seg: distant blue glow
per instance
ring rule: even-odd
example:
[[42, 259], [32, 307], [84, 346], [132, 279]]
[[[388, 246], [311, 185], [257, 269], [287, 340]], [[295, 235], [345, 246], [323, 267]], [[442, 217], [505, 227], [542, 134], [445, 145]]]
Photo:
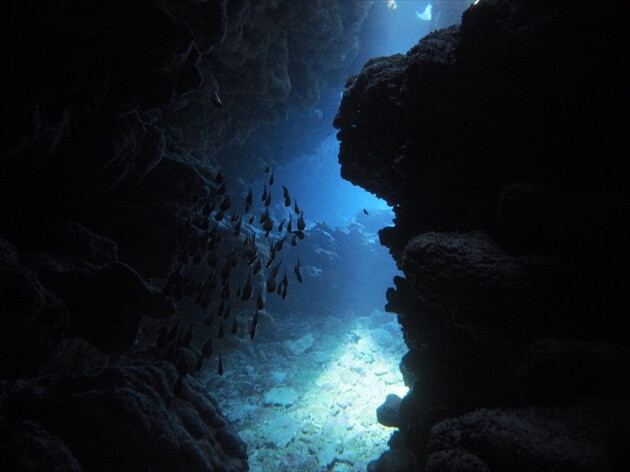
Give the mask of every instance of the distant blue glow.
[[420, 14], [417, 10], [416, 13], [417, 17], [421, 20], [426, 21], [430, 21], [432, 17], [432, 6], [433, 5], [429, 4], [425, 7], [425, 10], [421, 13]]
[[365, 210], [381, 210], [388, 209], [386, 202], [345, 180], [340, 177], [340, 165], [338, 161], [339, 143], [333, 133], [327, 139], [322, 142], [316, 154], [300, 157], [283, 166], [273, 169], [278, 182], [285, 182], [290, 191], [298, 200], [300, 208], [305, 212], [305, 219], [312, 221], [323, 221], [332, 226], [343, 226]]

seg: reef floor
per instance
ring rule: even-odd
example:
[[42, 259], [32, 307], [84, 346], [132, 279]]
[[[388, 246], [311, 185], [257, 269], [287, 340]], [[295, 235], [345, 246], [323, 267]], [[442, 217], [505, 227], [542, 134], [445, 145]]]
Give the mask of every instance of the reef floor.
[[352, 313], [309, 320], [296, 314], [285, 314], [265, 317], [265, 327], [247, 349], [236, 349], [224, 357], [225, 374], [221, 377], [208, 370], [204, 381], [219, 403], [224, 414], [232, 420], [242, 438], [248, 445], [249, 464], [253, 472], [274, 470], [298, 472], [331, 471], [365, 471], [368, 463], [385, 451], [392, 430], [379, 424], [376, 419], [376, 409], [391, 392], [403, 397], [406, 391], [398, 365], [406, 349], [398, 323], [391, 314], [376, 310], [366, 316], [358, 316]]

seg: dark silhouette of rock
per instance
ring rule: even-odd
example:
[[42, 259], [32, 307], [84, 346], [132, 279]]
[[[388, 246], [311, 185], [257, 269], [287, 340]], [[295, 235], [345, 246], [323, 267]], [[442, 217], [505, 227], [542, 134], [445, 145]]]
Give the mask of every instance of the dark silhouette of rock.
[[393, 427], [398, 427], [399, 423], [400, 397], [394, 394], [389, 394], [383, 404], [377, 408], [376, 412], [377, 416], [377, 421], [384, 426]]

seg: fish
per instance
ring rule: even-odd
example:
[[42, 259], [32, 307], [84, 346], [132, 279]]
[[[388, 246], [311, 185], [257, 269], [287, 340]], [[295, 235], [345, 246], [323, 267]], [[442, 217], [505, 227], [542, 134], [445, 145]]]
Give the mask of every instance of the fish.
[[286, 218], [284, 218], [278, 226], [278, 232], [282, 232], [284, 224], [286, 220]]
[[273, 220], [270, 218], [272, 217], [268, 217], [263, 224], [263, 229], [266, 233], [265, 236], [268, 237], [270, 232], [273, 228]]
[[223, 318], [226, 319], [230, 316], [231, 311], [231, 307], [228, 303], [228, 305], [226, 305], [223, 313]]
[[218, 170], [216, 175], [214, 179], [215, 184], [219, 185], [223, 183], [224, 182], [224, 178], [222, 174], [221, 170]]
[[282, 278], [281, 284], [285, 285], [286, 287], [288, 284], [288, 278], [286, 269], [285, 267], [284, 273], [283, 280]]
[[295, 213], [299, 215], [300, 214], [300, 210], [296, 199], [294, 202], [294, 209]]
[[303, 231], [299, 230], [291, 232], [293, 233], [295, 237], [299, 238], [300, 240], [304, 239], [305, 235]]
[[183, 335], [180, 344], [181, 347], [188, 347], [193, 338], [192, 325], [186, 330], [186, 331]]
[[213, 348], [212, 335], [209, 335], [207, 339], [202, 346], [201, 351], [202, 356], [206, 357], [206, 358], [210, 357], [213, 353]]
[[204, 360], [203, 356], [200, 355], [197, 360], [195, 366], [196, 373], [197, 372], [201, 371], [201, 370], [203, 366], [203, 360]]
[[182, 393], [183, 389], [183, 383], [184, 377], [180, 375], [179, 375], [173, 385], [173, 392], [175, 396], [178, 396]]
[[217, 318], [221, 318], [223, 314], [225, 307], [225, 303], [222, 301], [217, 308], [216, 314]]
[[276, 290], [277, 284], [275, 279], [272, 274], [267, 278], [266, 287], [267, 287], [267, 291], [270, 293], [274, 292]]
[[224, 372], [221, 353], [219, 353], [218, 368], [218, 372], [219, 376], [222, 376]]
[[294, 272], [296, 276], [299, 283], [302, 283], [303, 281], [302, 275], [300, 269], [301, 263], [299, 258], [298, 257], [297, 262], [294, 268]]
[[227, 301], [230, 297], [230, 289], [229, 282], [230, 281], [226, 282], [222, 289], [221, 296], [222, 300]]
[[215, 214], [214, 219], [217, 221], [221, 221], [224, 217], [224, 211], [222, 210], [220, 210]]
[[265, 201], [267, 199], [268, 193], [267, 188], [265, 183], [264, 185], [264, 189], [261, 197], [261, 201]]
[[243, 289], [242, 293], [241, 300], [245, 301], [250, 299], [252, 296], [252, 290], [253, 290], [252, 286], [251, 273], [248, 273], [248, 277], [244, 288]]
[[216, 107], [220, 109], [223, 107], [223, 103], [221, 99], [216, 92], [213, 91], [211, 99], [212, 104], [216, 106]]
[[277, 252], [281, 251], [284, 243], [287, 238], [286, 236], [283, 238], [279, 239], [275, 246]]
[[271, 273], [274, 278], [276, 277], [280, 266], [281, 266], [282, 262], [283, 261], [279, 261], [274, 267], [271, 271]]
[[255, 327], [258, 323], [259, 317], [259, 311], [257, 310], [256, 309], [252, 322]]
[[282, 187], [283, 191], [283, 197], [285, 200], [290, 199], [290, 196], [287, 187], [283, 185]]
[[261, 260], [259, 256], [258, 258], [257, 256], [256, 261], [253, 267], [253, 274], [256, 275], [261, 269]]
[[246, 204], [246, 206], [251, 206], [253, 202], [253, 195], [251, 187], [250, 187], [247, 195], [245, 200]]
[[224, 337], [224, 330], [222, 318], [221, 320], [218, 332], [218, 338], [221, 339]]
[[219, 195], [223, 195], [226, 193], [227, 189], [225, 182], [223, 182], [219, 187], [217, 190], [217, 192]]
[[248, 222], [251, 226], [253, 223], [255, 218], [256, 217], [252, 215], [249, 219]]
[[209, 314], [204, 320], [204, 326], [208, 327], [212, 325], [214, 318], [213, 314]]
[[264, 212], [261, 215], [260, 220], [259, 218], [259, 223], [262, 224], [270, 218], [270, 217], [268, 209], [267, 207]]
[[298, 220], [297, 224], [298, 230], [303, 231], [305, 228], [304, 213], [302, 212], [299, 217]]
[[293, 235], [293, 237], [291, 241], [291, 245], [295, 247], [297, 244], [297, 236], [295, 235]]
[[220, 204], [219, 207], [219, 209], [224, 211], [228, 210], [231, 206], [231, 199], [228, 193], [223, 199]]
[[272, 171], [270, 178], [269, 179], [269, 185], [273, 185], [274, 181], [274, 175]]
[[257, 297], [256, 306], [257, 309], [260, 310], [264, 309], [264, 301], [261, 294], [259, 293]]
[[237, 333], [238, 329], [238, 327], [236, 319], [234, 319], [231, 330], [231, 334], [233, 335]]
[[369, 215], [369, 213], [364, 207], [363, 212], [365, 215]]
[[253, 325], [250, 331], [250, 339], [253, 340], [255, 336], [256, 332], [256, 325]]
[[281, 295], [283, 287], [282, 283], [281, 283], [277, 285], [277, 289], [276, 291], [278, 295]]
[[230, 219], [231, 223], [236, 223], [239, 219], [240, 215], [238, 211], [235, 211]]
[[241, 297], [242, 287], [242, 283], [239, 283], [236, 293], [236, 297], [239, 298]]
[[233, 229], [233, 233], [235, 236], [239, 236], [241, 231], [242, 220], [239, 218], [235, 225]]
[[281, 297], [283, 300], [286, 299], [288, 291], [288, 284], [284, 284], [284, 287], [282, 292]]
[[264, 172], [267, 173], [269, 172], [270, 168], [270, 166], [268, 166], [266, 167]]
[[269, 192], [266, 199], [264, 203], [266, 207], [270, 206], [272, 197], [271, 196], [271, 192]]
[[289, 219], [289, 221], [287, 227], [287, 232], [290, 233], [292, 232], [292, 219], [290, 214]]

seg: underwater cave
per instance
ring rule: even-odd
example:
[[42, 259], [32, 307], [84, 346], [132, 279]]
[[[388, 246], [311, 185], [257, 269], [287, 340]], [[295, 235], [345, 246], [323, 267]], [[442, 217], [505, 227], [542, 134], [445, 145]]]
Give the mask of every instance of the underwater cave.
[[5, 6], [0, 17], [3, 57], [0, 162], [0, 472], [148, 472], [487, 472], [522, 471], [613, 472], [630, 470], [630, 289], [627, 56], [629, 4], [623, 1], [445, 0], [25, 0]]

